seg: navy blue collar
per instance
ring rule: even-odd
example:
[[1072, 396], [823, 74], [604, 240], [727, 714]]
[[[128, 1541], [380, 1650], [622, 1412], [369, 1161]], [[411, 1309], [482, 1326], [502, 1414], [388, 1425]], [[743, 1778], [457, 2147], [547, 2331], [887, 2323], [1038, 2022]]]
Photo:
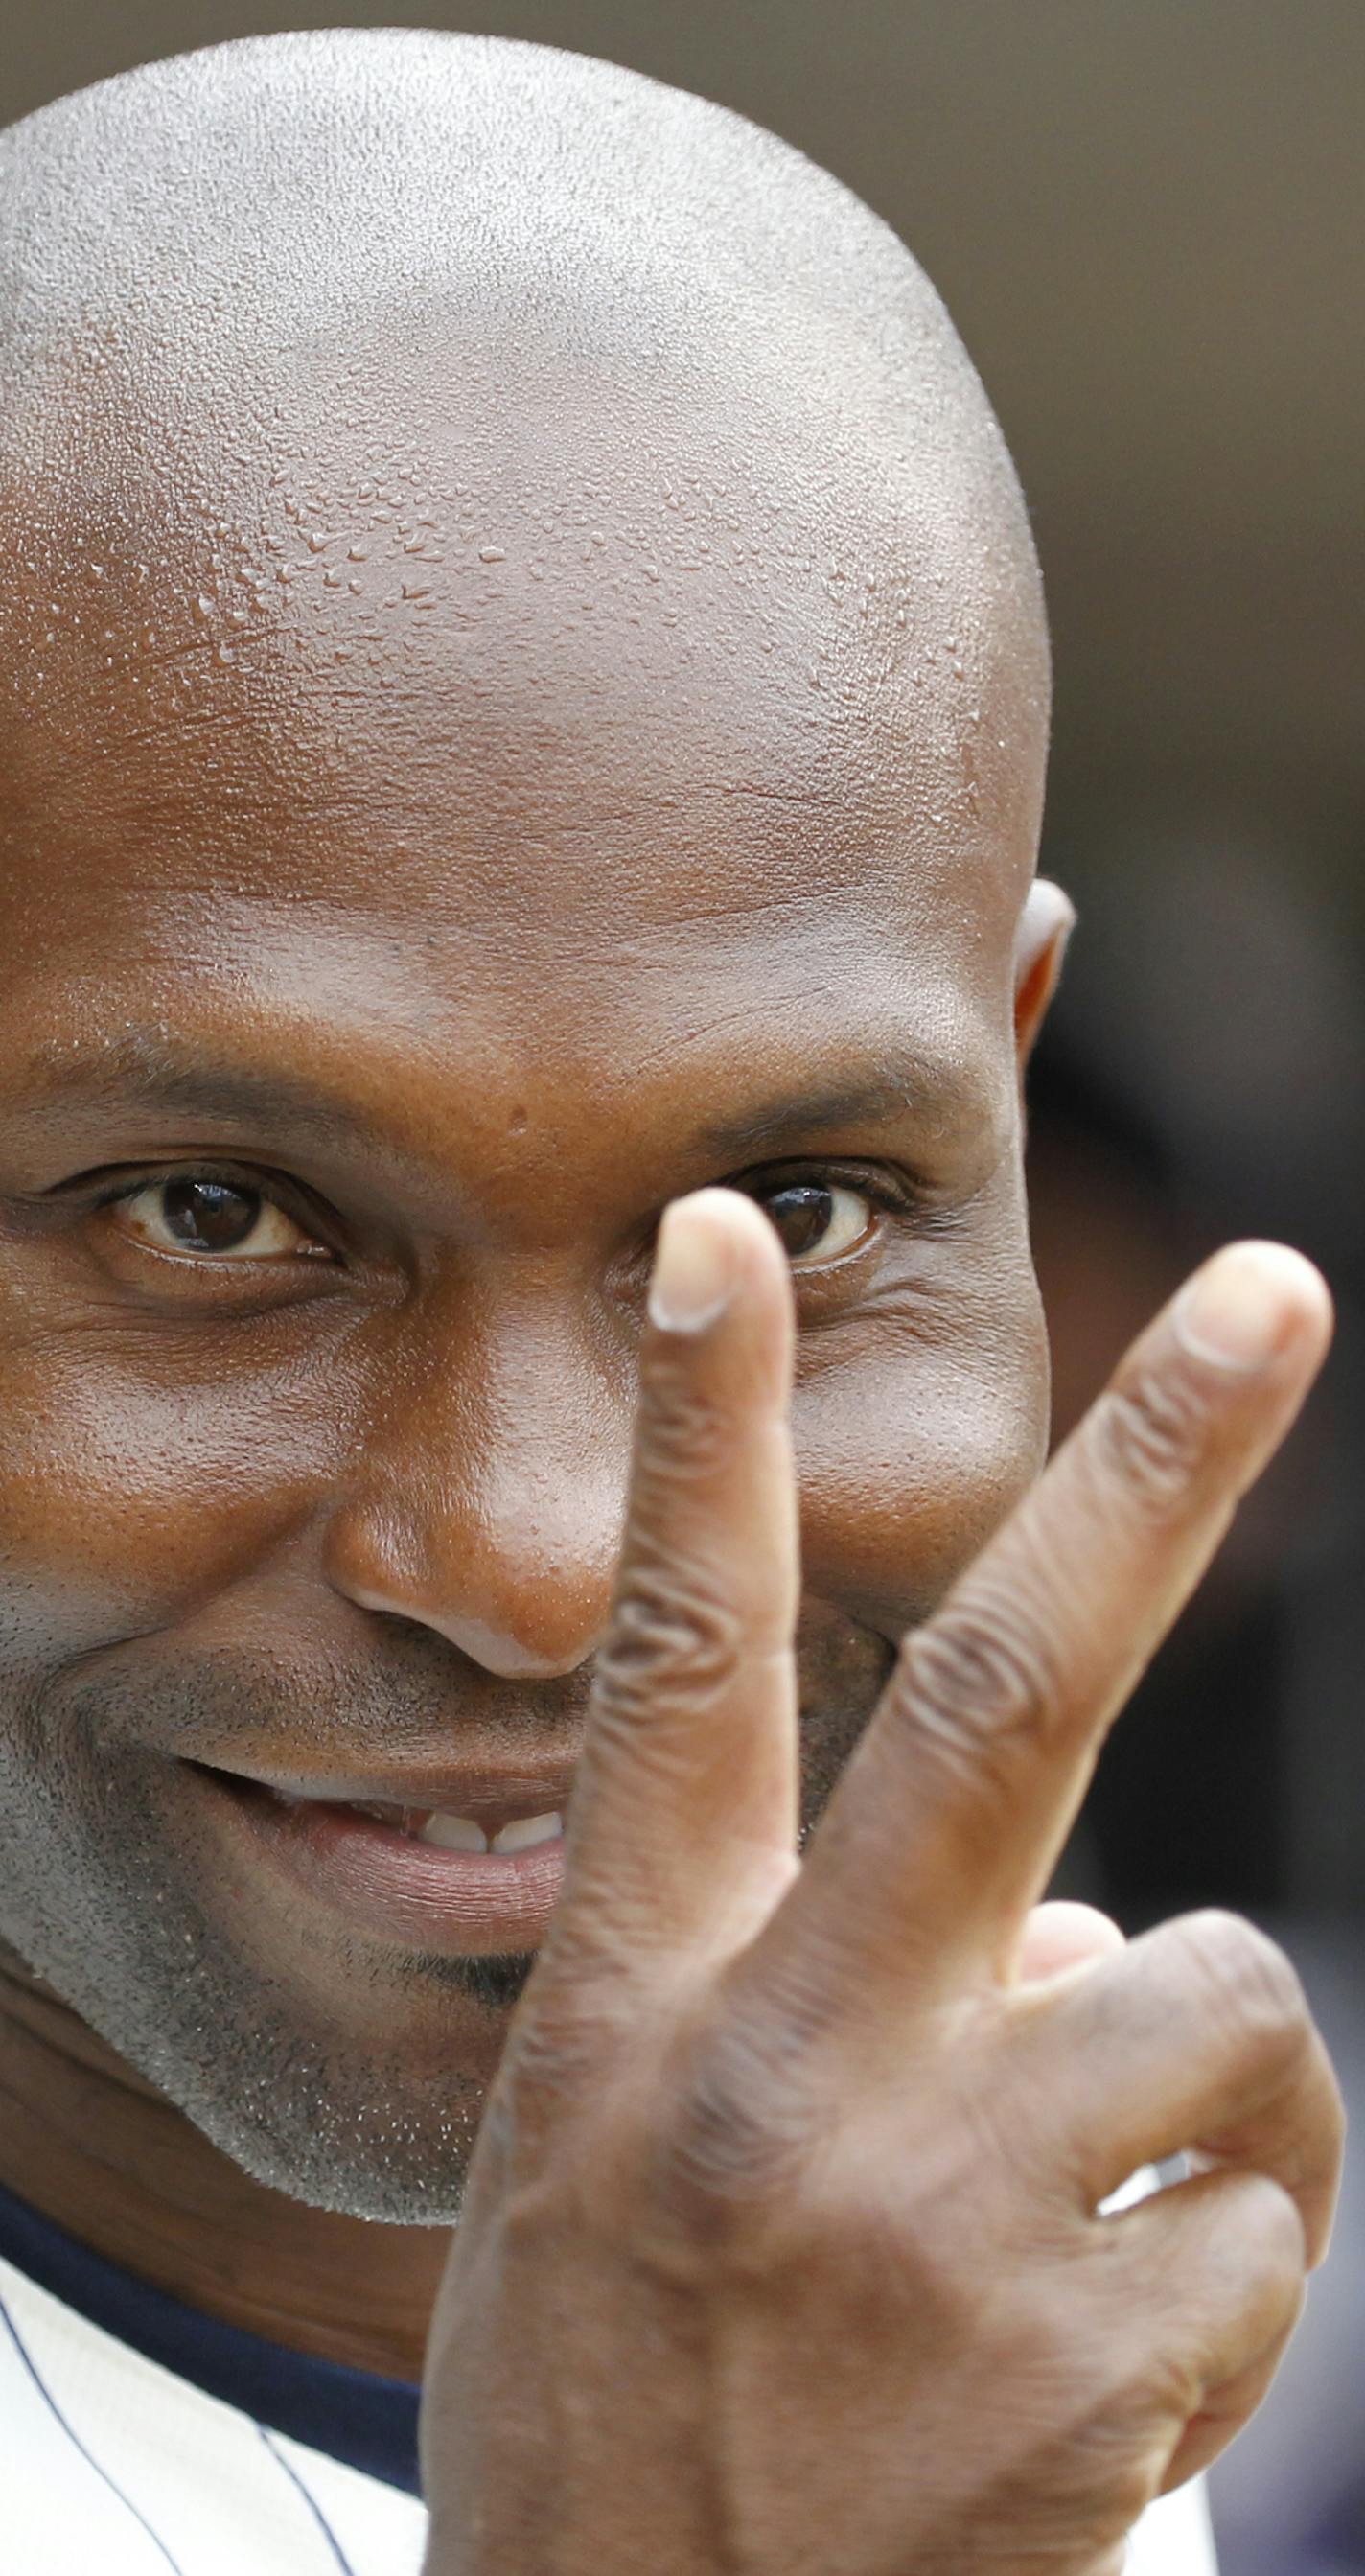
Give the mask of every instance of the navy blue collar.
[[124, 2344], [203, 2391], [290, 2438], [408, 2493], [419, 2494], [417, 2439], [418, 2387], [301, 2354], [198, 2312], [114, 2265], [0, 2187], [0, 2255], [38, 2286]]

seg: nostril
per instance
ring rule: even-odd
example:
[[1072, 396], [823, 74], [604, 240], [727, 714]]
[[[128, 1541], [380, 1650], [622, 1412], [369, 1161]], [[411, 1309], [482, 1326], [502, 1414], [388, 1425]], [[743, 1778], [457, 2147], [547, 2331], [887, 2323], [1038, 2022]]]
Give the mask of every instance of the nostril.
[[450, 1643], [487, 1670], [507, 1679], [546, 1680], [565, 1676], [578, 1669], [596, 1644], [598, 1629], [582, 1635], [576, 1627], [560, 1642], [545, 1634], [539, 1642], [474, 1618], [441, 1616], [431, 1622]]
[[473, 1663], [503, 1679], [549, 1680], [575, 1673], [595, 1650], [607, 1617], [605, 1601], [599, 1615], [557, 1621], [527, 1618], [520, 1632], [476, 1616], [443, 1609], [426, 1612], [383, 1591], [357, 1583], [339, 1586], [356, 1606], [384, 1618], [395, 1632], [424, 1637], [439, 1636]]

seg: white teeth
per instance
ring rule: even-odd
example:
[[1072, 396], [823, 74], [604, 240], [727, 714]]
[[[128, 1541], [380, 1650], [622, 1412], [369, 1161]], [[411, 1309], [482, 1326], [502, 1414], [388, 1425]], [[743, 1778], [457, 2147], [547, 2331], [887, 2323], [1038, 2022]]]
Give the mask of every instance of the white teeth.
[[482, 1829], [472, 1820], [437, 1812], [429, 1817], [418, 1838], [426, 1844], [450, 1850], [485, 1852], [488, 1848], [487, 1839]]
[[511, 1854], [558, 1837], [562, 1831], [562, 1814], [557, 1811], [512, 1820], [493, 1837], [491, 1844], [480, 1826], [473, 1820], [436, 1811], [430, 1815], [417, 1838], [426, 1844], [449, 1850]]
[[535, 1816], [513, 1819], [494, 1836], [491, 1847], [494, 1852], [508, 1854], [523, 1850], [558, 1837], [562, 1831], [562, 1817], [559, 1811], [552, 1811]]

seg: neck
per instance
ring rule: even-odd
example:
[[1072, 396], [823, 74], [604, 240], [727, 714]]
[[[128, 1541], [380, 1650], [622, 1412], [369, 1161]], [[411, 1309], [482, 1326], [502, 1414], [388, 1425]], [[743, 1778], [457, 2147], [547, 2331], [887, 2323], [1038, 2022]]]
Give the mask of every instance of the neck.
[[446, 2229], [383, 2225], [307, 2207], [250, 2179], [104, 2043], [13, 1953], [0, 1944], [0, 2183], [104, 2257], [205, 2314], [305, 2353], [400, 2379], [420, 2380], [429, 2319], [450, 2238]]

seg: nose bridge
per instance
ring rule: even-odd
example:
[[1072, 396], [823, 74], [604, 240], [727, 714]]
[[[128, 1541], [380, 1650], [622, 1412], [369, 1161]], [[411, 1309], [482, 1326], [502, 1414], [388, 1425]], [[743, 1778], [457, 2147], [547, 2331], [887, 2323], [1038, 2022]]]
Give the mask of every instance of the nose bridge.
[[485, 1668], [510, 1676], [550, 1676], [571, 1671], [590, 1653], [605, 1623], [621, 1530], [628, 1459], [628, 1405], [611, 1384], [582, 1320], [543, 1299], [453, 1315], [433, 1304], [378, 1376], [364, 1439], [328, 1522], [325, 1551], [328, 1579], [358, 1605], [431, 1626]]

